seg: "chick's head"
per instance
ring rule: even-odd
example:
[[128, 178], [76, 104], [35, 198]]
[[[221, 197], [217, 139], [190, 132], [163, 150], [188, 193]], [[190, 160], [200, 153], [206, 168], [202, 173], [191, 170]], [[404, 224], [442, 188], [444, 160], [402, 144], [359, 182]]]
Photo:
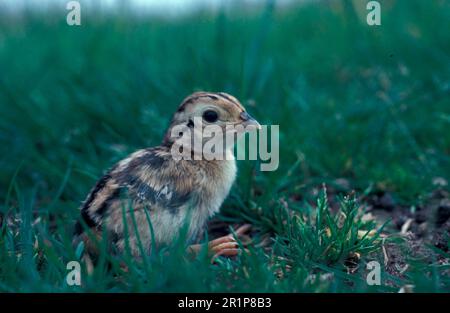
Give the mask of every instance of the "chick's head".
[[240, 102], [234, 97], [228, 94], [221, 92], [217, 93], [203, 92], [197, 92], [184, 99], [175, 114], [173, 118], [165, 139], [165, 143], [172, 143], [176, 140], [182, 140], [194, 142], [195, 138], [202, 143], [203, 148], [207, 142], [212, 143], [223, 144], [224, 149], [232, 147], [235, 141], [230, 139], [237, 134], [241, 134], [247, 131], [261, 128], [260, 124], [248, 113]]

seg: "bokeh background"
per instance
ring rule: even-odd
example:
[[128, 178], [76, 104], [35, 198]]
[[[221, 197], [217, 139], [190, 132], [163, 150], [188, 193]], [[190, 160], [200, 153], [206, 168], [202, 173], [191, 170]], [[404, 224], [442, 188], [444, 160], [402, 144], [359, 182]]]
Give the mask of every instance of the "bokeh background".
[[[444, 199], [448, 197], [450, 169], [450, 1], [393, 0], [380, 2], [382, 9], [382, 26], [369, 26], [366, 22], [366, 1], [286, 1], [80, 1], [82, 26], [67, 26], [65, 1], [18, 1], [0, 0], [0, 213], [5, 231], [7, 216], [25, 211], [31, 224], [37, 217], [51, 229], [53, 223], [62, 223], [69, 229], [79, 214], [78, 207], [97, 178], [110, 166], [136, 149], [159, 144], [173, 112], [185, 96], [197, 90], [224, 91], [236, 96], [262, 124], [280, 124], [280, 166], [276, 172], [259, 172], [258, 162], [239, 161], [239, 177], [224, 206], [222, 220], [251, 222], [265, 230], [278, 230], [272, 219], [274, 208], [281, 204], [294, 208], [315, 199], [323, 182], [337, 192], [378, 195], [392, 207], [421, 208], [438, 188]], [[17, 251], [16, 239], [31, 245], [37, 232], [26, 228], [11, 234], [10, 250]], [[25, 279], [4, 274], [0, 288], [18, 289]], [[14, 262], [5, 251], [2, 262]], [[290, 285], [281, 290], [297, 290]]]

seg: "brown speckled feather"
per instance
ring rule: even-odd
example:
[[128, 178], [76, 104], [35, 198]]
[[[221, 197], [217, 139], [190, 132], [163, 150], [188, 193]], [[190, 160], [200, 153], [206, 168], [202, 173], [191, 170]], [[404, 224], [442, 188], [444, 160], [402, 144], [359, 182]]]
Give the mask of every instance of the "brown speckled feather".
[[169, 243], [175, 239], [189, 217], [191, 222], [188, 233], [189, 238], [195, 238], [203, 229], [208, 218], [218, 211], [219, 207], [229, 190], [234, 179], [236, 169], [234, 161], [195, 161], [186, 160], [174, 161], [167, 147], [159, 147], [138, 151], [112, 168], [96, 185], [82, 208], [82, 214], [84, 221], [87, 225], [96, 229], [106, 229], [112, 238], [116, 240], [115, 245], [119, 250], [123, 250], [125, 244], [124, 211], [128, 213], [126, 218], [131, 250], [138, 255], [137, 237], [130, 235], [135, 229], [130, 210], [134, 215], [140, 239], [144, 243], [144, 247], [149, 249], [152, 239], [147, 214], [151, 221], [156, 243]]

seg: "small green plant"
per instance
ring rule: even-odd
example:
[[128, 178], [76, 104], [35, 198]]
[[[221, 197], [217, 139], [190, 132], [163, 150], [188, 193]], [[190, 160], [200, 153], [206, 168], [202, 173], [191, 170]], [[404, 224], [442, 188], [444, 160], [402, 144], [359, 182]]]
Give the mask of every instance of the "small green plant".
[[362, 210], [355, 198], [341, 198], [339, 202], [340, 206], [339, 210], [333, 214], [330, 208], [326, 193], [326, 189], [324, 186], [317, 199], [317, 204], [316, 209], [307, 204], [307, 214], [286, 212], [281, 216], [287, 221], [286, 226], [286, 235], [278, 237], [280, 243], [288, 242], [287, 250], [291, 259], [296, 263], [304, 266], [311, 263], [318, 263], [333, 264], [340, 261], [344, 261], [351, 253], [369, 253], [379, 248], [379, 237], [384, 225], [373, 233], [376, 227], [373, 222], [363, 222], [361, 218], [362, 216]]

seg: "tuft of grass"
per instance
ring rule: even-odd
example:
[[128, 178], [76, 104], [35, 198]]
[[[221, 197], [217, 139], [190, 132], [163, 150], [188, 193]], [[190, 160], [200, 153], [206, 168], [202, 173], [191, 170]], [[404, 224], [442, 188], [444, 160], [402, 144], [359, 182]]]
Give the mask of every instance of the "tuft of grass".
[[285, 223], [286, 230], [281, 233], [285, 235], [278, 235], [279, 245], [282, 246], [284, 241], [289, 243], [285, 250], [289, 252], [289, 257], [296, 264], [300, 266], [310, 266], [317, 263], [326, 264], [332, 264], [345, 261], [351, 253], [359, 253], [365, 255], [380, 248], [380, 240], [379, 236], [385, 225], [381, 227], [374, 233], [372, 232], [376, 226], [373, 221], [367, 222], [362, 222], [362, 214], [360, 206], [355, 199], [342, 199], [339, 201], [340, 205], [338, 212], [332, 213], [329, 206], [325, 187], [318, 196], [316, 209], [308, 205], [306, 214], [286, 211], [278, 217]]

